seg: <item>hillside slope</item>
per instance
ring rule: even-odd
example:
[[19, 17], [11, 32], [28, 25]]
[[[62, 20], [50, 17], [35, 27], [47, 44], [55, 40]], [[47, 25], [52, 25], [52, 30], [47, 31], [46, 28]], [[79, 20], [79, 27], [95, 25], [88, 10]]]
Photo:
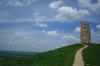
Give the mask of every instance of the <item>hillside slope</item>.
[[100, 66], [100, 44], [90, 44], [92, 45], [88, 45], [90, 46], [84, 50], [83, 53], [83, 57], [85, 62], [85, 66]]
[[82, 45], [76, 44], [74, 45], [72, 45], [65, 47], [57, 49], [47, 52], [42, 53], [35, 56], [31, 56], [17, 57], [1, 57], [0, 60], [0, 66], [72, 66], [74, 59], [75, 54], [78, 49], [82, 47]]

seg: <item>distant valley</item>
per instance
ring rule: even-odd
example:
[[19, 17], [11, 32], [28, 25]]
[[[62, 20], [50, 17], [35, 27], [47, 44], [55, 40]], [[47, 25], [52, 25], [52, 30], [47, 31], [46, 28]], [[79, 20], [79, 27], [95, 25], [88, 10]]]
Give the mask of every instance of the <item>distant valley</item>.
[[0, 51], [0, 56], [30, 56], [35, 55], [40, 53], [38, 52], [27, 52], [15, 51]]

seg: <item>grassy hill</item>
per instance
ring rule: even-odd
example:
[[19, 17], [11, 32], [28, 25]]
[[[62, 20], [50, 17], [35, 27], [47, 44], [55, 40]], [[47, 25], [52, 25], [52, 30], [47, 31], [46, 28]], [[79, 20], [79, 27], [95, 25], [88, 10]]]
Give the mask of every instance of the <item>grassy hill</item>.
[[90, 44], [92, 45], [88, 45], [90, 46], [84, 50], [83, 53], [83, 57], [85, 62], [85, 66], [100, 66], [100, 44]]
[[0, 66], [72, 66], [74, 59], [75, 53], [78, 49], [82, 47], [82, 45], [76, 44], [74, 45], [72, 45], [65, 47], [57, 49], [47, 52], [42, 53], [35, 56], [20, 56], [18, 57], [19, 56], [15, 57], [0, 57]]
[[[80, 48], [84, 46], [80, 44], [75, 44], [73, 45], [72, 45], [61, 48], [46, 52], [38, 54], [34, 56], [35, 55], [31, 56], [0, 56], [0, 66], [72, 66], [73, 62], [74, 62], [74, 58], [76, 51]], [[85, 66], [100, 66], [100, 44], [91, 44], [90, 46], [83, 51], [83, 58], [85, 62]]]

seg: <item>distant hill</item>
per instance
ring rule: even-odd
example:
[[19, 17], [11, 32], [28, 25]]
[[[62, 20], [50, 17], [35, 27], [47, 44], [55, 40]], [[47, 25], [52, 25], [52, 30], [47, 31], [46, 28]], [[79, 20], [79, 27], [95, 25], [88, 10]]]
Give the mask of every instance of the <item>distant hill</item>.
[[37, 52], [26, 52], [14, 51], [0, 51], [0, 56], [31, 56], [37, 54], [39, 53]]
[[50, 51], [38, 54], [34, 56], [24, 56], [20, 57], [22, 56], [18, 57], [19, 56], [15, 57], [16, 56], [12, 57], [1, 57], [0, 60], [0, 66], [72, 66], [74, 59], [75, 54], [78, 49], [82, 47], [82, 45], [80, 44], [76, 44], [72, 45], [64, 47]]

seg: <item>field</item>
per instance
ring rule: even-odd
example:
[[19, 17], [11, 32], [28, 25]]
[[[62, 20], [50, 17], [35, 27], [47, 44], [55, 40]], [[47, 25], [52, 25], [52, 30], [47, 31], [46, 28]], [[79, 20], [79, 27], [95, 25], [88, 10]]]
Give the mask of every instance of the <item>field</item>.
[[24, 56], [10, 57], [2, 57], [4, 56], [0, 57], [0, 66], [72, 66], [74, 59], [75, 53], [78, 49], [82, 47], [82, 45], [76, 44], [68, 46], [61, 48], [57, 49], [47, 52], [42, 53], [35, 56]]

